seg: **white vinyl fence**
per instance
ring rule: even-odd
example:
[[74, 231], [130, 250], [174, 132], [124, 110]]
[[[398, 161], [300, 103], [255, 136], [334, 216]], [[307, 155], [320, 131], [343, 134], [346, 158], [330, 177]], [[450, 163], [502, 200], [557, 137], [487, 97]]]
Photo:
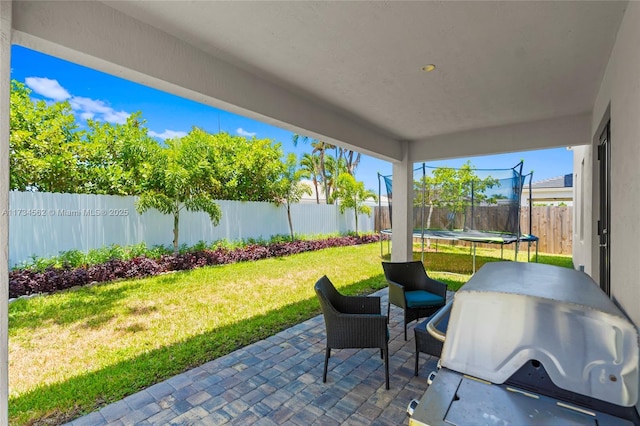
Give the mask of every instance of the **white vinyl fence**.
[[[10, 215], [9, 238], [9, 260], [10, 266], [22, 263], [33, 256], [42, 257], [54, 256], [63, 251], [74, 249], [86, 252], [90, 249], [116, 244], [123, 246], [144, 242], [149, 246], [158, 245], [171, 246], [173, 238], [173, 217], [151, 209], [140, 216], [135, 209], [136, 197], [127, 197], [99, 195], [21, 192], [10, 191], [10, 210], [0, 214]], [[286, 207], [262, 202], [217, 201], [223, 213], [219, 225], [214, 227], [206, 213], [181, 212], [179, 244], [192, 245], [200, 241], [212, 242], [223, 239], [234, 241], [251, 238], [262, 238], [267, 239], [273, 235], [289, 233]], [[354, 210], [348, 209], [343, 216], [336, 205], [298, 204], [290, 206], [294, 231], [298, 234], [321, 234], [354, 231]], [[374, 231], [374, 216], [359, 215], [357, 229], [361, 232]]]

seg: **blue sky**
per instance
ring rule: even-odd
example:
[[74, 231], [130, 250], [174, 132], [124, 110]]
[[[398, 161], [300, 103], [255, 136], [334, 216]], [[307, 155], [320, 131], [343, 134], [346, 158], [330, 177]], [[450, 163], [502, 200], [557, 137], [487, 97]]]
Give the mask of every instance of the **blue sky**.
[[[299, 156], [304, 152], [310, 152], [310, 145], [301, 143], [295, 148], [292, 143], [293, 134], [289, 131], [166, 93], [19, 46], [12, 46], [12, 78], [26, 84], [33, 92], [33, 98], [57, 101], [68, 100], [71, 104], [78, 122], [82, 126], [88, 118], [116, 123], [123, 123], [129, 114], [140, 111], [146, 120], [150, 135], [160, 140], [186, 134], [194, 125], [212, 133], [216, 133], [220, 130], [231, 134], [270, 139], [281, 143], [285, 152], [294, 152]], [[572, 172], [572, 152], [563, 147], [549, 150], [521, 152], [470, 158], [472, 164], [478, 168], [509, 168], [524, 160], [524, 173], [534, 170], [534, 181], [551, 178]], [[357, 179], [365, 182], [366, 187], [377, 192], [378, 186], [377, 174], [390, 175], [392, 170], [391, 163], [364, 155], [356, 174]], [[454, 159], [429, 163], [433, 166], [460, 167], [467, 159]]]

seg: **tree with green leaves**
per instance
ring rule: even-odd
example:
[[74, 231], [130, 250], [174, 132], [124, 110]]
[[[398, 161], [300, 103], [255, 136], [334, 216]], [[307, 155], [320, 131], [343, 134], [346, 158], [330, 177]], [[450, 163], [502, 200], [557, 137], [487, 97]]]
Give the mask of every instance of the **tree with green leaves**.
[[185, 138], [195, 141], [207, 149], [203, 153], [211, 165], [213, 175], [220, 184], [217, 188], [215, 194], [216, 198], [225, 200], [274, 202], [280, 195], [280, 179], [284, 169], [282, 145], [269, 139], [246, 138], [241, 136], [234, 136], [227, 133], [210, 134], [201, 129], [193, 128]]
[[203, 211], [208, 213], [214, 226], [218, 224], [221, 212], [214, 200], [258, 201], [275, 202], [282, 195], [282, 184], [281, 179], [284, 169], [281, 145], [268, 139], [249, 139], [239, 136], [233, 136], [226, 133], [210, 134], [201, 129], [194, 127], [187, 135], [181, 138], [166, 141], [166, 146], [153, 166], [149, 181], [140, 197], [137, 208], [140, 213], [153, 207], [165, 214], [172, 214], [174, 218], [174, 250], [178, 250], [179, 226], [179, 213], [184, 209], [191, 211]]
[[[414, 206], [422, 206], [424, 197], [424, 205], [430, 207], [426, 227], [430, 229], [433, 207], [439, 207], [447, 208], [454, 216], [465, 211], [472, 201], [476, 204], [496, 204], [498, 196], [494, 195], [487, 195], [487, 190], [492, 188], [500, 182], [490, 176], [482, 178], [477, 175], [471, 162], [467, 161], [462, 167], [458, 168], [439, 167], [433, 170], [432, 174], [423, 177], [414, 183], [415, 196], [414, 201]], [[449, 227], [454, 225], [452, 220]]]
[[340, 174], [337, 180], [337, 186], [334, 195], [335, 199], [339, 201], [339, 209], [342, 214], [348, 209], [353, 209], [355, 217], [355, 232], [358, 236], [358, 214], [364, 214], [371, 215], [372, 208], [364, 203], [370, 199], [377, 202], [377, 196], [375, 192], [370, 190], [365, 189], [364, 183], [356, 180], [351, 174], [345, 172]]
[[130, 195], [137, 195], [143, 192], [151, 174], [156, 157], [160, 155], [163, 148], [154, 139], [150, 137], [140, 112], [129, 115], [125, 124], [116, 124], [88, 120], [89, 131], [85, 135], [85, 156], [83, 163], [86, 168], [86, 178], [83, 184], [85, 192], [97, 194]]
[[475, 167], [468, 161], [458, 169], [446, 168], [438, 168], [434, 170], [434, 182], [439, 188], [439, 196], [438, 205], [446, 207], [456, 214], [464, 212], [467, 207], [471, 205], [472, 199], [476, 205], [483, 203], [493, 204], [497, 201], [495, 196], [488, 196], [486, 191], [498, 184], [498, 180], [491, 177], [481, 178], [475, 173]]
[[25, 191], [134, 195], [141, 193], [154, 159], [161, 149], [158, 143], [148, 135], [140, 112], [131, 115], [123, 125], [87, 120], [88, 130], [80, 130], [68, 101], [49, 103], [41, 100], [33, 102], [30, 91], [25, 85], [14, 80], [11, 87], [10, 183], [11, 189]]
[[214, 227], [218, 225], [221, 215], [220, 207], [215, 202], [216, 193], [220, 191], [221, 183], [217, 180], [215, 167], [210, 160], [213, 154], [211, 146], [201, 145], [197, 138], [186, 137], [166, 141], [167, 146], [155, 160], [146, 190], [141, 194], [136, 204], [137, 212], [142, 213], [154, 207], [163, 214], [169, 214], [173, 216], [173, 240], [174, 254], [179, 251], [179, 222], [180, 212], [184, 210], [196, 212], [203, 211], [208, 214]]
[[285, 169], [283, 173], [281, 181], [282, 185], [282, 197], [277, 200], [277, 204], [285, 204], [287, 215], [291, 238], [294, 242], [295, 236], [291, 216], [291, 204], [299, 202], [305, 194], [311, 195], [312, 191], [310, 187], [300, 180], [309, 177], [307, 170], [297, 168], [298, 162], [295, 154], [291, 153], [287, 157], [285, 164]]
[[10, 106], [10, 187], [13, 191], [74, 192], [84, 179], [84, 169], [78, 158], [84, 151], [82, 140], [83, 132], [79, 130], [69, 102], [58, 102], [49, 104], [42, 100], [34, 101], [30, 98], [31, 90], [21, 83], [13, 79], [11, 83]]

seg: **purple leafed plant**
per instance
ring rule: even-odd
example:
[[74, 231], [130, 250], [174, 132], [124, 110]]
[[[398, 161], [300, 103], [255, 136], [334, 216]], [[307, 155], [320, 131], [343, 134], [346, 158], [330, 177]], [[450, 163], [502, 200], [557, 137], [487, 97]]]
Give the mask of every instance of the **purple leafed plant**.
[[302, 240], [287, 242], [278, 242], [264, 245], [254, 244], [234, 249], [220, 248], [203, 250], [172, 255], [163, 255], [158, 260], [142, 256], [127, 260], [113, 259], [101, 264], [74, 268], [65, 267], [57, 268], [50, 267], [41, 272], [28, 269], [13, 270], [9, 275], [9, 298], [15, 298], [21, 296], [42, 293], [49, 293], [79, 286], [122, 279], [142, 278], [159, 274], [164, 272], [188, 270], [205, 266], [221, 265], [246, 261], [253, 261], [273, 257], [279, 257], [334, 247], [339, 247], [378, 242], [379, 235], [371, 234], [357, 237], [351, 236], [338, 237], [316, 240]]

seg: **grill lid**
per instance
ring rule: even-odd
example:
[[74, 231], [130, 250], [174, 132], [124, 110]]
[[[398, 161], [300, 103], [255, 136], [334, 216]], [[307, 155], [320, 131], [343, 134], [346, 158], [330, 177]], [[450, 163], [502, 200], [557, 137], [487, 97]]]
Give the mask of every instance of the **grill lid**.
[[636, 328], [588, 275], [579, 271], [547, 265], [510, 262], [498, 262], [484, 265], [455, 296], [441, 359], [443, 367], [501, 385], [529, 360], [541, 361], [553, 383], [560, 388], [618, 405], [630, 407], [638, 403], [638, 389], [640, 385], [638, 334]]

